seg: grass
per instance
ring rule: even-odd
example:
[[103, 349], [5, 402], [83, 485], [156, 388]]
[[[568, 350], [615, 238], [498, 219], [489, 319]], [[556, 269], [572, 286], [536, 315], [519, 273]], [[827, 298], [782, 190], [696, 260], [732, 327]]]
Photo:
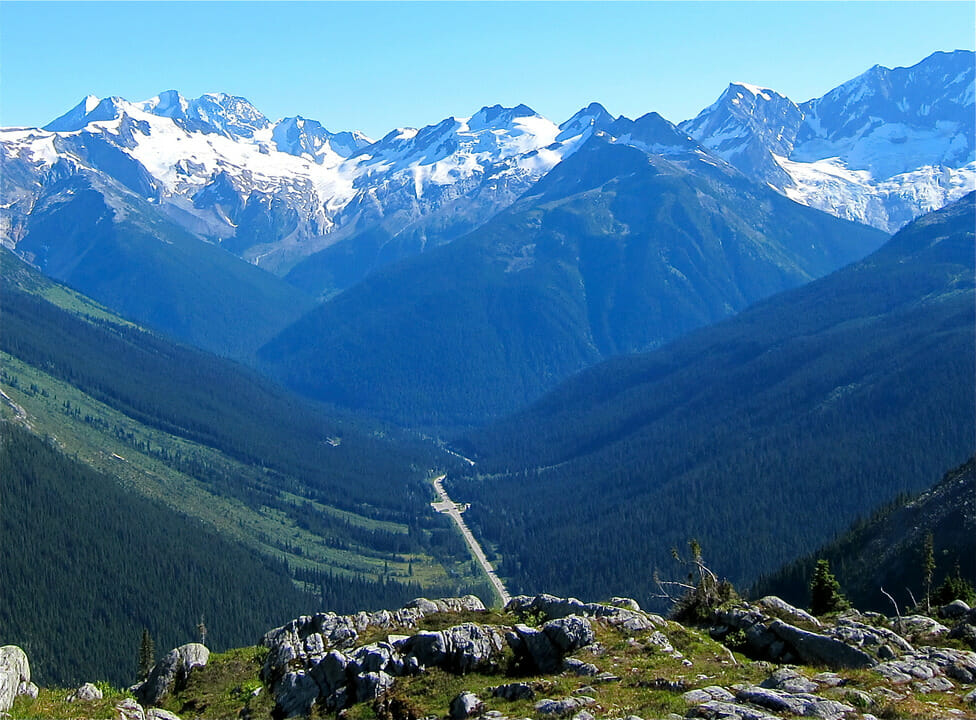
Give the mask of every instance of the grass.
[[123, 692], [104, 683], [95, 683], [103, 693], [103, 700], [68, 702], [67, 698], [75, 690], [60, 688], [40, 689], [36, 700], [24, 695], [17, 697], [9, 712], [10, 717], [16, 720], [109, 720], [114, 720], [119, 716], [114, 707], [128, 696]]
[[191, 673], [186, 687], [179, 692], [166, 698], [163, 703], [163, 708], [178, 715], [181, 719], [204, 718], [211, 720], [235, 720], [241, 717], [270, 718], [273, 701], [260, 679], [260, 669], [268, 652], [266, 648], [257, 646], [231, 650], [221, 654], [212, 654], [206, 666]]

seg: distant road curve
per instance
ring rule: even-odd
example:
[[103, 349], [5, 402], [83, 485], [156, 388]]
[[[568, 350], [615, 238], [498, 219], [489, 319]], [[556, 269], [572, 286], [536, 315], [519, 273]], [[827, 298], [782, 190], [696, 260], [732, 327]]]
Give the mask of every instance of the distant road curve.
[[465, 523], [461, 515], [464, 509], [450, 499], [443, 486], [443, 481], [447, 475], [442, 475], [434, 478], [432, 482], [440, 500], [431, 504], [436, 511], [450, 516], [458, 527], [472, 553], [479, 562], [497, 594], [501, 599], [503, 608], [510, 601], [511, 597], [504, 585], [495, 572], [478, 541], [474, 537]]

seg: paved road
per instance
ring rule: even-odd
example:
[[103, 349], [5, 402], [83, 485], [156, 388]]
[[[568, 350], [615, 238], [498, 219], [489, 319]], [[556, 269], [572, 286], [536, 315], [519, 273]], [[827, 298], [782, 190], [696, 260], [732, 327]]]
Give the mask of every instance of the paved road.
[[436, 511], [450, 516], [459, 528], [472, 553], [477, 559], [502, 602], [503, 608], [512, 598], [502, 582], [498, 577], [479, 543], [474, 537], [465, 523], [461, 515], [465, 507], [453, 502], [447, 494], [443, 486], [443, 481], [446, 475], [441, 475], [432, 481], [440, 500], [431, 504]]

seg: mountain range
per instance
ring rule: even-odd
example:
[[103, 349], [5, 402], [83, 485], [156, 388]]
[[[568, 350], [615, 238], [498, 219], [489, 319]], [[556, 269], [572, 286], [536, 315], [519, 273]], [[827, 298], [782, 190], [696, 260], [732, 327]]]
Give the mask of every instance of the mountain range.
[[[398, 128], [376, 142], [358, 132], [329, 132], [318, 121], [296, 117], [271, 122], [244, 98], [217, 93], [190, 100], [169, 90], [144, 102], [90, 96], [43, 128], [7, 128], [0, 132], [5, 212], [2, 240], [16, 247], [35, 221], [38, 197], [54, 183], [79, 172], [111, 177], [186, 231], [289, 279], [312, 295], [328, 295], [349, 286], [383, 264], [454, 239], [488, 220], [574, 151], [595, 131], [656, 154], [676, 141], [641, 134], [634, 121], [612, 115], [595, 102], [558, 125], [526, 107], [486, 106], [469, 117], [450, 117], [422, 129]], [[774, 91], [736, 82], [697, 117], [680, 123], [680, 146], [700, 143], [702, 148], [796, 201], [891, 232], [921, 213], [933, 210], [974, 188], [973, 106], [973, 52], [935, 53], [911, 68], [874, 68], [818, 98], [799, 104]]]

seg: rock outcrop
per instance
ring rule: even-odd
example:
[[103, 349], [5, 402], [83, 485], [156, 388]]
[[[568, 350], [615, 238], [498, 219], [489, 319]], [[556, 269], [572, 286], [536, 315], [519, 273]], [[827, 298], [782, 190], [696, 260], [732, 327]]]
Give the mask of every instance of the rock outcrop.
[[12, 645], [0, 646], [0, 712], [5, 712], [10, 709], [16, 697], [20, 695], [37, 695], [37, 688], [32, 684], [30, 666], [27, 656], [20, 647]]
[[427, 616], [442, 613], [485, 612], [485, 606], [476, 596], [435, 600], [417, 598], [398, 610], [341, 616], [331, 613], [303, 616], [266, 634], [261, 642], [270, 650], [262, 670], [262, 678], [271, 687], [278, 716], [290, 717], [308, 714], [314, 705], [337, 711], [354, 702], [375, 699], [391, 687], [395, 678], [420, 672], [427, 667], [437, 667], [456, 673], [496, 669], [505, 644], [503, 635], [495, 628], [474, 623], [465, 623], [437, 631], [421, 631], [408, 636], [388, 635], [387, 640], [353, 648], [360, 634], [370, 629], [395, 630], [416, 629], [418, 621]]
[[205, 666], [209, 660], [210, 650], [200, 643], [188, 643], [172, 650], [158, 663], [154, 667], [145, 681], [136, 688], [135, 695], [140, 704], [144, 706], [154, 706], [170, 693], [178, 691], [184, 687], [191, 671], [195, 668]]

